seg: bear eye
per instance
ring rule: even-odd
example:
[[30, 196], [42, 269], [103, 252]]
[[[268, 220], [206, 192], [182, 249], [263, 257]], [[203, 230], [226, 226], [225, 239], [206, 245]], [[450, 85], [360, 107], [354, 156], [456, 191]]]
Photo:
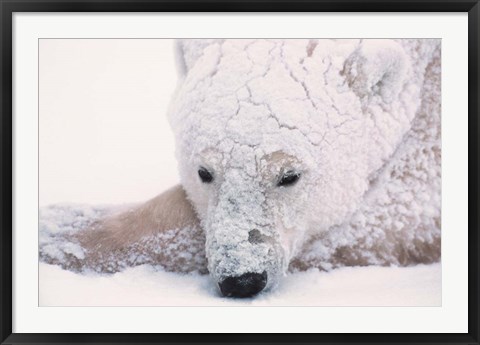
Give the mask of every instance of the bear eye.
[[280, 179], [277, 184], [277, 186], [289, 186], [293, 185], [298, 181], [300, 177], [300, 173], [296, 172], [292, 170], [288, 170], [290, 171], [285, 172]]
[[213, 181], [213, 177], [211, 173], [203, 167], [200, 167], [198, 171], [198, 174], [200, 178], [203, 183], [209, 183]]

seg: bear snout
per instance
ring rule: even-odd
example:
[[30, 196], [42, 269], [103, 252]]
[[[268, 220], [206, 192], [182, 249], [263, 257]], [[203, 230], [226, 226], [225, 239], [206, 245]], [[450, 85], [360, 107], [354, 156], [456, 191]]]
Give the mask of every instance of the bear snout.
[[219, 287], [221, 292], [223, 296], [228, 297], [233, 297], [242, 298], [253, 297], [264, 289], [267, 283], [267, 274], [265, 271], [262, 273], [246, 273], [239, 276], [232, 277], [228, 277], [224, 279], [219, 283]]

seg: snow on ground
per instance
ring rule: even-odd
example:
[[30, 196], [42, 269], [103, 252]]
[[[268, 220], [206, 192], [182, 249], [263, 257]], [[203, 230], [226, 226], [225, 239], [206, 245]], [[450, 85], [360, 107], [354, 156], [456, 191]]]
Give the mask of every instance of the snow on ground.
[[[276, 289], [264, 292], [252, 299], [232, 299], [221, 297], [211, 277], [197, 273], [185, 274], [165, 272], [156, 266], [144, 265], [130, 268], [114, 274], [101, 274], [88, 271], [84, 273], [76, 273], [62, 269], [58, 266], [40, 262], [39, 267], [39, 306], [238, 306], [441, 306], [441, 263], [408, 267], [380, 267], [376, 266], [339, 268], [328, 272], [312, 269], [306, 272], [290, 273], [282, 279]], [[62, 252], [71, 252], [70, 247], [57, 235], [78, 231], [96, 219], [110, 213], [123, 209], [126, 205], [120, 207], [63, 204], [40, 208], [40, 252], [47, 252], [62, 261]]]
[[330, 272], [311, 271], [290, 274], [283, 279], [277, 289], [261, 293], [256, 297], [248, 299], [233, 299], [220, 297], [210, 277], [196, 274], [181, 274], [159, 271], [148, 265], [135, 267], [112, 275], [78, 274], [63, 270], [57, 266], [40, 263], [39, 268], [40, 283], [39, 306], [46, 306], [441, 306], [441, 263], [409, 267], [353, 267], [337, 269]]

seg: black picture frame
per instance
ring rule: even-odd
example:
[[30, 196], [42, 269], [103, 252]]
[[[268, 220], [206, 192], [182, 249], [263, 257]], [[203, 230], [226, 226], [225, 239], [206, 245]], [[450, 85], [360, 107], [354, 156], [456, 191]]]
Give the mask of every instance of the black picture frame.
[[[480, 344], [479, 335], [479, 254], [480, 250], [479, 233], [479, 192], [477, 183], [479, 155], [479, 68], [479, 23], [480, 5], [478, 0], [455, 1], [451, 0], [395, 0], [391, 1], [381, 0], [356, 1], [350, 0], [235, 0], [231, 1], [213, 0], [104, 0], [100, 1], [86, 0], [0, 0], [1, 48], [0, 93], [1, 114], [0, 119], [1, 141], [0, 160], [1, 164], [0, 199], [0, 339], [3, 344], [45, 344], [49, 343], [76, 344], [96, 344], [119, 343], [123, 344], [216, 343], [250, 343], [254, 344], [279, 343], [384, 344]], [[468, 12], [468, 154], [468, 173], [471, 177], [468, 181], [469, 198], [468, 203], [468, 333], [408, 334], [333, 334], [329, 333], [311, 334], [130, 334], [16, 333], [12, 333], [12, 176], [12, 119], [12, 16], [14, 12]]]

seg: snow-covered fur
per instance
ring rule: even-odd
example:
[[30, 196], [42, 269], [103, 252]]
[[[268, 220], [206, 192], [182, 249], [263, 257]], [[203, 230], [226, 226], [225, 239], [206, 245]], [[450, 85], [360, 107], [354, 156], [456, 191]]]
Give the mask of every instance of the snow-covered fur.
[[[181, 185], [140, 206], [94, 222], [85, 230], [61, 232], [70, 244], [66, 250], [58, 250], [58, 236], [45, 235], [40, 250], [41, 259], [72, 269], [114, 272], [127, 266], [150, 263], [175, 271], [209, 271], [215, 281], [251, 272], [268, 274], [268, 287], [274, 286], [287, 270], [316, 268], [327, 269], [348, 265], [405, 265], [438, 261], [440, 257], [441, 172], [440, 103], [440, 41], [431, 39], [419, 40], [241, 40], [185, 40], [177, 43], [177, 52], [180, 80], [169, 111], [169, 118], [176, 140], [176, 152], [181, 180]], [[51, 215], [44, 221], [53, 223], [60, 215], [50, 209], [42, 211]], [[210, 178], [200, 179], [199, 170], [206, 171]]]

